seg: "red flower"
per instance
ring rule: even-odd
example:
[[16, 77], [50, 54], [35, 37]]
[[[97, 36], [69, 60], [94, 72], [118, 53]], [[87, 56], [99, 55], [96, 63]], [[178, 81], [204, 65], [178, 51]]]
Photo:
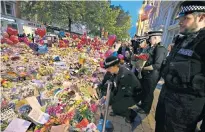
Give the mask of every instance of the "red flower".
[[148, 60], [149, 56], [148, 54], [141, 54], [143, 55], [136, 56], [136, 58], [146, 61]]

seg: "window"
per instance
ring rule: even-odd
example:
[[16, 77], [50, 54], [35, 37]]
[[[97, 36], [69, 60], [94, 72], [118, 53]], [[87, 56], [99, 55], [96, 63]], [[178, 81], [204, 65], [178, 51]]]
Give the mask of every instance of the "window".
[[5, 2], [1, 1], [1, 13], [4, 14], [5, 14], [5, 8], [4, 3]]
[[14, 9], [13, 8], [13, 4], [8, 2], [5, 3], [6, 10], [6, 14], [9, 15], [14, 15], [13, 11]]

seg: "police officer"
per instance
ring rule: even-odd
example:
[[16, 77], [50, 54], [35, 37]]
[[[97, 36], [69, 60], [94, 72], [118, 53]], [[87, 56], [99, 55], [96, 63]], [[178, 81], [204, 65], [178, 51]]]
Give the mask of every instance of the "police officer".
[[132, 55], [131, 60], [132, 68], [132, 72], [135, 73], [136, 77], [138, 74], [138, 72], [136, 70], [136, 63], [137, 61], [136, 56], [142, 53], [147, 53], [147, 52], [149, 48], [149, 44], [148, 46], [146, 39], [147, 41], [147, 36], [139, 36], [137, 41], [139, 42], [139, 49], [138, 47], [137, 52]]
[[162, 31], [150, 31], [152, 32], [148, 32], [149, 37], [149, 41], [151, 45], [151, 46], [148, 51], [149, 58], [145, 65], [145, 66], [142, 70], [142, 79], [141, 81], [143, 89], [143, 97], [141, 101], [141, 105], [137, 105], [140, 107], [138, 110], [139, 113], [147, 114], [150, 112], [154, 96], [154, 91], [156, 86], [158, 82], [160, 77], [159, 72], [160, 74], [160, 70], [163, 60], [165, 60], [167, 53], [167, 51], [165, 47], [161, 45], [161, 41]]
[[110, 99], [110, 103], [114, 112], [110, 113], [111, 116], [118, 115], [122, 116], [126, 118], [126, 122], [133, 122], [136, 115], [136, 113], [128, 109], [130, 107], [134, 105], [138, 102], [139, 102], [139, 94], [141, 91], [141, 86], [139, 81], [136, 77], [131, 71], [126, 68], [122, 66], [119, 66], [119, 60], [117, 57], [111, 56], [110, 55], [105, 61], [104, 65], [107, 71], [111, 73], [114, 77], [112, 80], [114, 85], [114, 89], [112, 91], [112, 95]]
[[178, 16], [179, 20], [180, 32], [181, 35], [176, 37], [174, 46], [169, 55], [167, 61], [163, 70], [162, 75], [165, 80], [165, 84], [164, 84], [160, 94], [158, 102], [155, 116], [156, 122], [156, 132], [194, 132], [196, 127], [197, 123], [201, 117], [203, 109], [205, 102], [205, 42], [205, 1], [184, 1], [180, 6], [181, 11], [180, 11]]

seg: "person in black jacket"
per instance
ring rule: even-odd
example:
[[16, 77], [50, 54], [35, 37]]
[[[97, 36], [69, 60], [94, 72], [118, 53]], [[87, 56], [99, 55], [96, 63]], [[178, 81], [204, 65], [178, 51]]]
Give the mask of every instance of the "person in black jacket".
[[136, 77], [131, 71], [124, 67], [119, 65], [119, 60], [117, 57], [111, 56], [105, 60], [105, 61], [104, 65], [107, 71], [111, 73], [113, 76], [113, 78], [111, 79], [114, 85], [114, 87], [111, 94], [112, 95], [110, 98], [110, 105], [112, 106], [113, 112], [109, 114], [112, 116], [117, 115], [118, 115], [122, 116], [126, 118], [126, 122], [133, 122], [137, 114], [128, 108], [138, 103], [140, 99], [139, 100], [140, 96], [139, 95], [141, 91], [141, 85], [139, 81]]
[[126, 51], [130, 52], [130, 50], [126, 43], [127, 42], [122, 42], [122, 44], [120, 48], [118, 49], [117, 53], [120, 54], [122, 54], [125, 58]]
[[149, 114], [152, 104], [154, 96], [154, 91], [157, 84], [159, 80], [160, 76], [160, 69], [163, 62], [166, 58], [167, 54], [167, 51], [165, 47], [161, 45], [161, 41], [162, 31], [150, 31], [152, 32], [148, 32], [149, 38], [150, 44], [151, 42], [151, 47], [147, 50], [149, 57], [143, 69], [142, 70], [142, 77], [141, 81], [143, 89], [143, 97], [141, 101], [141, 105], [139, 107], [138, 112]]
[[[155, 132], [194, 132], [196, 128], [197, 124], [199, 120], [204, 118], [203, 109], [205, 102], [205, 38], [205, 1], [183, 1], [180, 6], [180, 11], [178, 15], [179, 20], [180, 34], [176, 36], [175, 40], [174, 45], [167, 59], [164, 67], [162, 71], [162, 76], [165, 82], [161, 90], [157, 106], [155, 115], [156, 123]], [[203, 131], [203, 125], [202, 127]]]
[[138, 52], [139, 44], [140, 44], [139, 40], [139, 36], [135, 35], [133, 39], [134, 40], [131, 40], [133, 51], [134, 54], [140, 54]]

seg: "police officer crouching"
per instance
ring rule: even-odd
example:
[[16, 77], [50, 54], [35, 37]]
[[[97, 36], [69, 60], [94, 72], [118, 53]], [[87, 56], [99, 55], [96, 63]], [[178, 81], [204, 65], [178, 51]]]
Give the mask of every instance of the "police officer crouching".
[[202, 117], [203, 109], [205, 102], [205, 1], [184, 1], [180, 6], [181, 11], [179, 12], [179, 16], [180, 36], [176, 37], [174, 44], [166, 63], [162, 73], [165, 83], [162, 88], [157, 106], [155, 117], [156, 123], [155, 132], [194, 132], [196, 128], [197, 123]]
[[137, 114], [133, 111], [129, 109], [128, 108], [134, 105], [139, 102], [140, 99], [141, 87], [139, 80], [136, 77], [132, 72], [123, 66], [120, 66], [119, 64], [119, 60], [117, 57], [111, 56], [105, 60], [104, 65], [107, 71], [111, 73], [113, 76], [114, 77], [110, 80], [113, 81], [114, 87], [112, 90], [112, 91], [110, 99], [110, 104], [112, 107], [113, 112], [109, 114], [112, 116], [118, 115], [121, 116], [125, 117], [126, 122], [133, 122]]
[[151, 45], [149, 49], [144, 53], [147, 53], [149, 56], [149, 58], [144, 67], [142, 70], [142, 77], [141, 82], [143, 90], [143, 97], [141, 101], [141, 105], [137, 105], [139, 106], [139, 109], [137, 111], [142, 114], [149, 114], [152, 104], [154, 97], [154, 91], [156, 87], [160, 77], [160, 69], [163, 62], [166, 58], [167, 54], [167, 50], [166, 49], [161, 43], [161, 41], [162, 31], [150, 31], [152, 32], [148, 32], [149, 37], [148, 41], [149, 41]]

